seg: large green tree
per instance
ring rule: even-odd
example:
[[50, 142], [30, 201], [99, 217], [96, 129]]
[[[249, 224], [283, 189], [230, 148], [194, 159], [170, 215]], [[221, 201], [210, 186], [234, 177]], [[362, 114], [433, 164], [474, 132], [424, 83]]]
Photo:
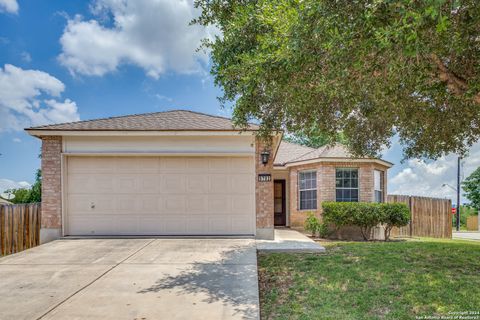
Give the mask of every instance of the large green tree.
[[33, 185], [29, 189], [25, 188], [11, 189], [6, 191], [6, 192], [14, 194], [15, 196], [10, 202], [17, 204], [22, 203], [30, 203], [41, 202], [41, 190], [42, 178], [41, 171], [39, 168], [36, 172], [35, 181]]
[[213, 40], [206, 40], [204, 46], [211, 51], [212, 69], [216, 84], [223, 88], [222, 103], [234, 101], [234, 121], [244, 127], [251, 118], [260, 120], [263, 135], [279, 128], [295, 133], [316, 126], [322, 134], [335, 138], [339, 131], [344, 134], [351, 150], [358, 155], [377, 155], [394, 134], [398, 134], [406, 157], [436, 157], [449, 152], [463, 153], [480, 137], [480, 5], [477, 0], [364, 0], [196, 0], [195, 5], [203, 11], [194, 23], [216, 26], [220, 32]]
[[477, 209], [478, 210], [480, 210], [480, 167], [479, 167], [467, 178], [465, 180], [462, 184], [463, 189], [465, 193], [466, 198], [470, 201], [471, 206]]

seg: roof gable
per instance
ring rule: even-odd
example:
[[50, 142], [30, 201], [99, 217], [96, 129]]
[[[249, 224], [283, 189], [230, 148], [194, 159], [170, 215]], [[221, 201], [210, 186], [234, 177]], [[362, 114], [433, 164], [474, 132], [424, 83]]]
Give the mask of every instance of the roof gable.
[[[26, 130], [65, 131], [233, 131], [242, 130], [239, 128], [235, 128], [231, 119], [187, 110], [174, 110], [169, 111], [121, 116], [57, 124], [27, 128]], [[257, 130], [258, 126], [251, 123], [246, 130]]]

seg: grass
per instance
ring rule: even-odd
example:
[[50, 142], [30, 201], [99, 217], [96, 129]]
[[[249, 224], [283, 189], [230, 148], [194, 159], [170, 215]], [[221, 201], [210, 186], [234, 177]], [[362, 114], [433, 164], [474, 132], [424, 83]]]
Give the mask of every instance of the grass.
[[[475, 311], [480, 313], [480, 242], [453, 240], [420, 239], [416, 240], [389, 242], [327, 242], [321, 243], [328, 249], [326, 254], [259, 254], [259, 268], [261, 313], [261, 319], [416, 319], [424, 317], [447, 316], [454, 312]], [[476, 319], [480, 319], [479, 313]]]

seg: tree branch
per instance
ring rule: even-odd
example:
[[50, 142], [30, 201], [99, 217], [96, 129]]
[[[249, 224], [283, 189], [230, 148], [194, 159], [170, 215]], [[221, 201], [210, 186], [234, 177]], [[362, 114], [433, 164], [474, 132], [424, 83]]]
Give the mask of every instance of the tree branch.
[[[437, 67], [439, 72], [439, 76], [440, 80], [447, 83], [447, 86], [454, 94], [459, 95], [465, 93], [468, 89], [468, 85], [465, 79], [462, 78], [449, 70], [441, 60], [436, 54], [431, 54], [431, 58]], [[480, 104], [480, 93], [478, 93], [472, 97], [475, 103]]]

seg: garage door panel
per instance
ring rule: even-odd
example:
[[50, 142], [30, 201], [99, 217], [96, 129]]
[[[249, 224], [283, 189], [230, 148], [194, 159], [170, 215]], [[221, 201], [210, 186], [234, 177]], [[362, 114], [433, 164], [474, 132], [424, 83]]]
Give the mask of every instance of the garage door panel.
[[165, 220], [160, 216], [149, 216], [145, 217], [141, 217], [139, 220], [139, 233], [137, 234], [155, 235], [164, 234], [165, 232]]
[[209, 189], [209, 181], [208, 177], [204, 174], [190, 174], [186, 176], [187, 185], [186, 188], [186, 192], [188, 193], [201, 194], [207, 194]]
[[142, 195], [138, 197], [139, 205], [139, 210], [144, 214], [156, 214], [162, 211], [163, 205], [164, 207], [163, 200], [163, 199], [158, 197], [157, 195]]
[[233, 216], [232, 219], [232, 233], [235, 234], [242, 234], [243, 230], [247, 230], [252, 228], [253, 227], [253, 223], [252, 219], [249, 218], [247, 214], [243, 216]]
[[164, 198], [165, 202], [165, 212], [170, 213], [174, 213], [181, 214], [185, 212], [186, 206], [186, 199], [187, 197], [183, 195], [168, 195], [170, 196]]
[[246, 195], [235, 195], [231, 197], [231, 213], [238, 214], [250, 214], [254, 208], [253, 209], [254, 204], [250, 196]]
[[110, 195], [79, 194], [81, 195], [68, 195], [68, 212], [73, 212], [76, 214], [107, 214], [115, 212], [115, 197]]
[[245, 159], [243, 158], [237, 158], [233, 157], [235, 158], [231, 158], [231, 166], [232, 172], [243, 173], [248, 173], [252, 172], [253, 164], [253, 163], [249, 161], [245, 161]]
[[208, 198], [208, 212], [211, 213], [222, 214], [220, 213], [230, 212], [231, 208], [231, 196], [227, 195], [228, 196], [222, 195], [209, 195]]
[[132, 193], [140, 191], [138, 190], [137, 179], [135, 175], [123, 174], [119, 174], [114, 177], [115, 183], [115, 193], [125, 193], [127, 194]]
[[135, 198], [136, 199], [132, 199], [128, 197], [120, 196], [116, 196], [115, 199], [115, 208], [114, 212], [121, 214], [125, 214], [126, 213], [130, 214], [138, 211], [139, 203], [139, 199]]
[[209, 172], [212, 173], [229, 173], [230, 171], [230, 159], [228, 158], [210, 158], [209, 161]]
[[67, 234], [74, 235], [189, 235], [253, 234], [255, 229], [254, 186], [255, 181], [253, 158], [202, 157], [68, 157], [67, 162], [68, 174], [66, 184]]
[[165, 233], [168, 234], [187, 234], [186, 231], [187, 218], [184, 216], [178, 215], [176, 216], [169, 216], [165, 217]]
[[231, 217], [229, 216], [223, 215], [219, 215], [217, 216], [210, 216], [208, 220], [209, 226], [209, 232], [214, 233], [219, 233], [227, 231], [229, 233], [231, 233]]
[[186, 159], [186, 169], [185, 167], [186, 172], [191, 173], [205, 172], [208, 171], [209, 165], [208, 159], [206, 158], [199, 157], [197, 158], [190, 158]]
[[71, 173], [114, 173], [115, 169], [112, 163], [112, 159], [107, 158], [95, 157], [70, 157], [68, 163], [68, 172]]
[[199, 216], [197, 217], [189, 217], [187, 220], [186, 226], [186, 230], [187, 234], [206, 234], [208, 231], [208, 221], [206, 217], [204, 216]]
[[130, 235], [138, 234], [139, 232], [139, 224], [138, 217], [136, 217], [132, 215], [129, 216], [127, 215], [123, 216], [120, 216], [116, 217], [115, 222], [116, 227], [115, 229], [115, 233], [119, 234]]
[[165, 157], [160, 159], [161, 165], [161, 170], [162, 172], [171, 173], [184, 173], [186, 169], [186, 159], [184, 158], [172, 157]]
[[160, 178], [162, 180], [160, 181], [161, 187], [161, 193], [168, 194], [177, 194], [182, 193], [182, 194], [186, 192], [186, 177], [182, 174], [162, 174]]
[[211, 174], [209, 177], [209, 193], [218, 194], [227, 194], [231, 193], [231, 179], [229, 175], [225, 174]]
[[207, 196], [203, 195], [187, 195], [186, 212], [184, 213], [199, 214], [203, 214], [208, 213], [208, 200]]
[[254, 190], [254, 178], [249, 174], [232, 174], [231, 176], [230, 185], [230, 189], [232, 193], [237, 194], [251, 194]]

